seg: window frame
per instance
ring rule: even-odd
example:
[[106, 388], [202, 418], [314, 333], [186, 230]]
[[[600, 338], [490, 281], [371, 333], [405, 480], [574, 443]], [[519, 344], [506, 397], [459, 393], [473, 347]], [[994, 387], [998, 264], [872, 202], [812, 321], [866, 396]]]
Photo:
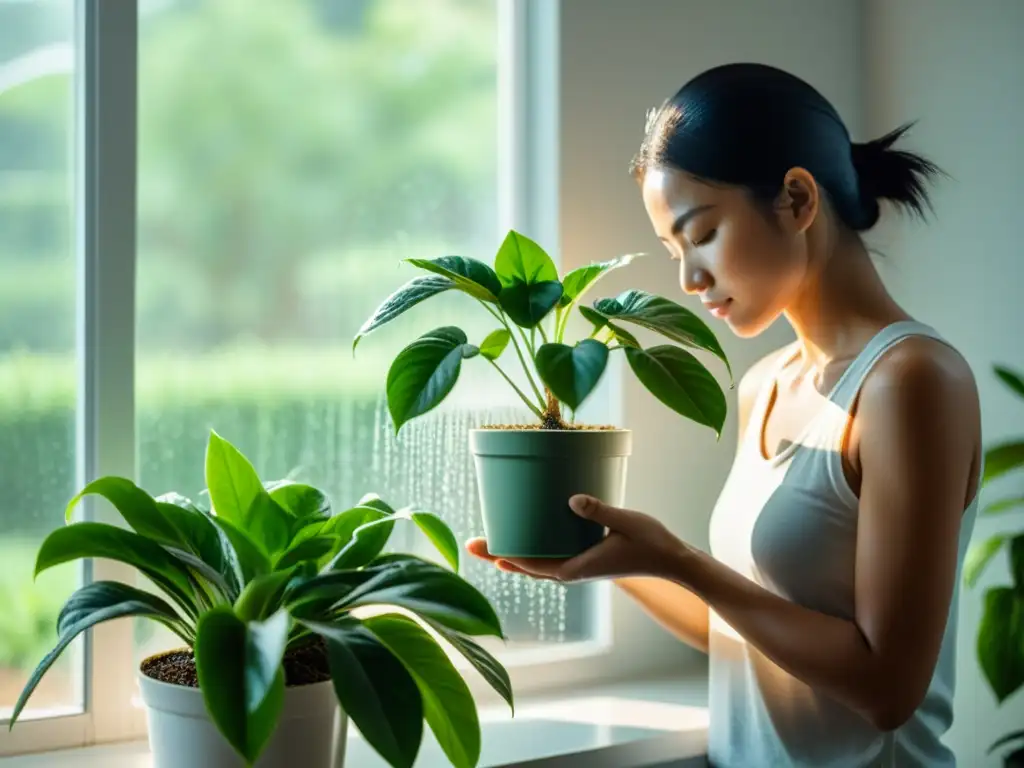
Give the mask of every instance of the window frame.
[[[138, 3], [75, 0], [75, 156], [76, 346], [78, 362], [77, 487], [105, 474], [137, 478], [135, 407], [137, 163]], [[559, 181], [559, 3], [548, 0], [498, 0], [499, 232], [514, 228], [542, 242], [560, 264]], [[10, 731], [0, 726], [0, 757], [146, 737], [145, 713], [137, 694], [134, 641], [133, 621], [103, 623], [83, 635], [82, 713], [21, 721]], [[516, 694], [601, 678], [595, 658], [613, 653], [612, 604], [607, 583], [588, 586], [593, 611], [593, 639], [530, 649], [499, 651], [499, 658], [508, 667]], [[129, 566], [105, 561], [88, 561], [82, 569], [84, 580], [117, 580], [133, 583], [137, 575]], [[106, 504], [88, 496], [79, 507], [81, 518], [117, 522], [117, 516]], [[616, 373], [610, 370], [612, 384], [594, 395], [597, 409], [615, 409]], [[478, 675], [466, 678], [480, 703], [497, 699]]]

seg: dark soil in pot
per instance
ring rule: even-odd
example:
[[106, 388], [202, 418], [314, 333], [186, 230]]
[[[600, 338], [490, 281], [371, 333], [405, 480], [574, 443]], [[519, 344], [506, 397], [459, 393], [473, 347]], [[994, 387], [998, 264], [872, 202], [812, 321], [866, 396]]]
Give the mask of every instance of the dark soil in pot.
[[[299, 686], [323, 682], [331, 679], [326, 648], [322, 640], [318, 640], [286, 652], [283, 661], [286, 686]], [[183, 649], [158, 654], [144, 660], [141, 665], [141, 672], [151, 678], [164, 682], [189, 687], [199, 687], [193, 653], [192, 649]]]

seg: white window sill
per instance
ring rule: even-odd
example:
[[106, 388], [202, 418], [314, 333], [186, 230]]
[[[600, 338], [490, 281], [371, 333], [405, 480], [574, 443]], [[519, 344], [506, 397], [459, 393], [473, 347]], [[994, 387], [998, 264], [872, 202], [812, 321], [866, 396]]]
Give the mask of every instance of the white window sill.
[[[489, 705], [480, 709], [484, 743], [479, 768], [579, 768], [660, 768], [705, 765], [708, 720], [706, 677], [694, 677], [610, 684], [569, 692], [529, 697], [518, 703], [515, 719], [510, 718], [508, 709]], [[1, 768], [151, 768], [151, 758], [146, 743], [126, 743], [0, 759]], [[387, 764], [352, 729], [346, 755], [346, 765], [361, 768], [387, 768]], [[417, 762], [417, 768], [445, 768], [449, 763], [427, 729]]]

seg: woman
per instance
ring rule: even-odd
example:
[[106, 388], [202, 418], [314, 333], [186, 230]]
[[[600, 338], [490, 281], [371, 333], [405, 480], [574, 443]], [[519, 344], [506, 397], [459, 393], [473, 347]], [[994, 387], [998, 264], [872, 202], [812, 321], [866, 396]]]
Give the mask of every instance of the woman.
[[738, 387], [739, 443], [734, 465], [710, 520], [710, 556], [682, 542], [652, 517], [579, 495], [570, 500], [575, 513], [607, 526], [606, 540], [572, 560], [499, 560], [488, 555], [485, 540], [469, 541], [468, 550], [506, 570], [566, 582], [610, 577], [654, 618], [684, 641], [709, 653], [710, 762], [723, 766], [942, 766], [956, 763], [940, 739], [952, 722], [957, 582], [974, 521], [981, 466], [980, 412], [975, 384], [967, 362], [929, 327], [915, 321], [887, 294], [859, 234], [877, 224], [883, 199], [920, 214], [928, 203], [925, 184], [938, 170], [923, 158], [892, 148], [906, 128], [865, 144], [853, 143], [834, 107], [804, 81], [767, 66], [743, 64], [712, 69], [693, 79], [651, 117], [633, 168], [653, 228], [679, 266], [681, 285], [741, 337], [755, 336], [783, 314], [797, 333], [797, 341], [756, 363]]

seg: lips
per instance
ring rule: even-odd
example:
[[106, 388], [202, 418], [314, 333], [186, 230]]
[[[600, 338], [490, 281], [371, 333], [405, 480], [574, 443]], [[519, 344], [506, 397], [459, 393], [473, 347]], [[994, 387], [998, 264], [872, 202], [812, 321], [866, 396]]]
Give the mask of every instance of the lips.
[[703, 301], [704, 306], [714, 317], [722, 318], [727, 315], [733, 299], [727, 299], [720, 301]]

